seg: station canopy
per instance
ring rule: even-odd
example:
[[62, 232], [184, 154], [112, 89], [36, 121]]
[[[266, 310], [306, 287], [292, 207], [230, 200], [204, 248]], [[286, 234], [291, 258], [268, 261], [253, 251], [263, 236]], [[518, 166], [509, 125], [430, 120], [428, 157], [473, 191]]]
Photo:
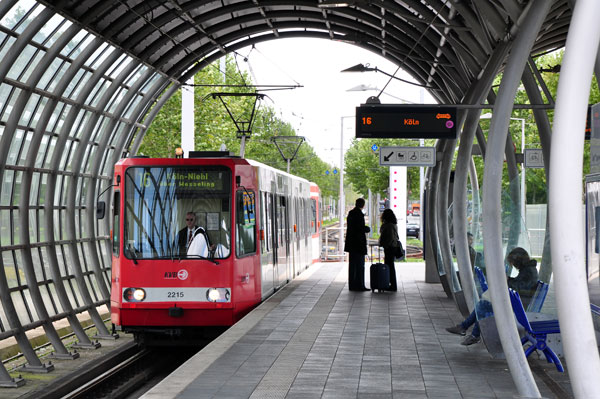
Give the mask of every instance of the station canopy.
[[[43, 3], [94, 32], [117, 47], [171, 79], [182, 81], [192, 73], [229, 52], [264, 41], [282, 38], [311, 37], [349, 43], [374, 52], [400, 66], [424, 86], [432, 90], [432, 95], [442, 102], [459, 102], [487, 62], [497, 44], [509, 40], [517, 32], [520, 19], [531, 2], [514, 0], [468, 1], [357, 0], [251, 1], [229, 0], [210, 1], [160, 0], [79, 0], [75, 1], [47, 1]], [[532, 50], [533, 55], [563, 47], [571, 15], [571, 8], [566, 0], [554, 2]]]
[[[75, 315], [87, 312], [98, 330], [97, 337], [111, 337], [97, 308], [110, 302], [111, 218], [96, 219], [97, 200], [111, 202], [114, 165], [120, 158], [136, 154], [146, 130], [164, 103], [195, 73], [228, 53], [266, 41], [287, 38], [316, 38], [348, 43], [378, 54], [405, 70], [441, 104], [462, 103], [493, 58], [518, 40], [527, 8], [545, 3], [526, 0], [309, 0], [291, 1], [283, 0], [1, 0], [0, 11], [0, 340], [15, 338], [30, 367], [48, 371], [35, 353], [25, 333], [42, 326], [57, 355], [70, 357], [52, 323], [67, 319], [81, 346], [95, 348]], [[564, 47], [572, 13], [570, 0], [553, 1], [530, 52], [532, 57]], [[0, 385], [15, 383], [0, 363]]]

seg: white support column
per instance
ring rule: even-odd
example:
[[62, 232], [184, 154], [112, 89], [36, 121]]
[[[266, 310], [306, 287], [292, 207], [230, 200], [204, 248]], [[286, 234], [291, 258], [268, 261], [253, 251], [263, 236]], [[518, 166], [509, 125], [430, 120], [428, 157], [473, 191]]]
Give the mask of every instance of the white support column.
[[339, 230], [338, 251], [340, 255], [344, 254], [344, 223], [345, 209], [344, 186], [344, 159], [343, 122], [344, 118], [342, 115], [341, 119], [340, 142], [340, 163], [339, 172], [340, 176], [339, 185]]
[[399, 238], [405, 248], [406, 246], [406, 231], [407, 209], [406, 205], [407, 201], [407, 168], [403, 166], [391, 166], [389, 172], [390, 208], [393, 210], [398, 222], [398, 228]]
[[556, 297], [563, 347], [565, 353], [574, 395], [578, 398], [600, 398], [600, 362], [591, 314], [585, 265], [585, 252], [584, 222], [580, 212], [564, 218], [564, 208], [582, 203], [582, 170], [586, 113], [593, 70], [600, 39], [600, 24], [596, 21], [600, 11], [600, 3], [596, 0], [577, 0], [569, 29], [558, 87], [551, 146], [549, 188], [549, 207], [551, 250], [555, 280]]
[[[193, 86], [181, 86], [182, 94], [181, 121], [181, 147], [183, 151], [184, 157], [188, 157], [190, 151], [194, 151], [195, 147], [194, 138], [194, 93]], [[190, 84], [194, 84], [194, 78], [192, 77], [185, 83]]]
[[[422, 242], [424, 238], [424, 222], [423, 224], [424, 219], [423, 215], [424, 203], [425, 175], [425, 168], [420, 166], [419, 171], [419, 204], [420, 208], [419, 215], [420, 220], [419, 225], [420, 226], [419, 231], [419, 238]], [[419, 146], [424, 148], [424, 139], [420, 139]]]
[[[521, 165], [521, 216], [525, 225], [527, 221], [526, 216], [526, 183], [525, 176], [526, 172], [525, 167], [525, 161], [523, 157], [523, 161]], [[521, 151], [524, 158], [525, 144], [525, 118], [510, 118], [521, 121]]]
[[520, 395], [526, 397], [541, 397], [523, 350], [510, 302], [503, 259], [501, 215], [501, 187], [504, 156], [511, 112], [522, 74], [535, 39], [552, 3], [545, 0], [534, 0], [528, 3], [508, 59], [498, 93], [490, 126], [488, 145], [485, 157], [485, 165], [483, 183], [483, 234], [488, 284], [499, 336], [511, 375]]

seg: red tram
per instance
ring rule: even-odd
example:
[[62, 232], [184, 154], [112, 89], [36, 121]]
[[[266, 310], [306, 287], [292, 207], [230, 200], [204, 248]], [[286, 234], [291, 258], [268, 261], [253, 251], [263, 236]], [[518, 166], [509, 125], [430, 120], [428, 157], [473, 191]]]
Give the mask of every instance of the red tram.
[[133, 332], [138, 340], [157, 333], [179, 336], [198, 327], [232, 325], [258, 304], [309, 266], [314, 260], [320, 246], [312, 237], [319, 233], [318, 198], [311, 200], [311, 189], [308, 181], [259, 163], [219, 152], [197, 153], [195, 158], [178, 159], [129, 158], [120, 160], [115, 167], [112, 245], [111, 322], [125, 332]]

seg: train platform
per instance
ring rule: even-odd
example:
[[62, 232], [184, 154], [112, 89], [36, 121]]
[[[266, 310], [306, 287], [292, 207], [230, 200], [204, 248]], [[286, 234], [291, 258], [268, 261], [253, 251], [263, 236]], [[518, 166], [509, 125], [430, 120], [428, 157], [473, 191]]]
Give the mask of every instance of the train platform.
[[[518, 393], [504, 359], [494, 359], [481, 343], [468, 346], [461, 346], [462, 337], [446, 332], [444, 328], [463, 320], [452, 300], [448, 299], [440, 284], [424, 283], [424, 263], [396, 263], [399, 291], [391, 293], [351, 292], [347, 286], [347, 263], [316, 263], [201, 351], [142, 397], [148, 399], [181, 398], [478, 398], [519, 398]], [[529, 361], [542, 396], [546, 398], [573, 398], [567, 372], [560, 373], [543, 359], [532, 354]]]

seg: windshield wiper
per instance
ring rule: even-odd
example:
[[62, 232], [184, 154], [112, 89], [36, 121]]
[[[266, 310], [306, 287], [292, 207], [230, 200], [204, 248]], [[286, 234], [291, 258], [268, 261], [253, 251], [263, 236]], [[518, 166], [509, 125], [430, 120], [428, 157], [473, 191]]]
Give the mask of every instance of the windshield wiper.
[[129, 254], [129, 257], [133, 260], [134, 264], [138, 264], [136, 252], [135, 248], [133, 248], [132, 243], [125, 247], [125, 248]]
[[219, 265], [219, 262], [214, 259], [214, 256], [209, 255], [209, 257], [205, 257], [200, 255], [187, 255], [186, 258], [189, 259], [194, 259], [198, 258], [198, 259], [211, 261], [217, 265]]

